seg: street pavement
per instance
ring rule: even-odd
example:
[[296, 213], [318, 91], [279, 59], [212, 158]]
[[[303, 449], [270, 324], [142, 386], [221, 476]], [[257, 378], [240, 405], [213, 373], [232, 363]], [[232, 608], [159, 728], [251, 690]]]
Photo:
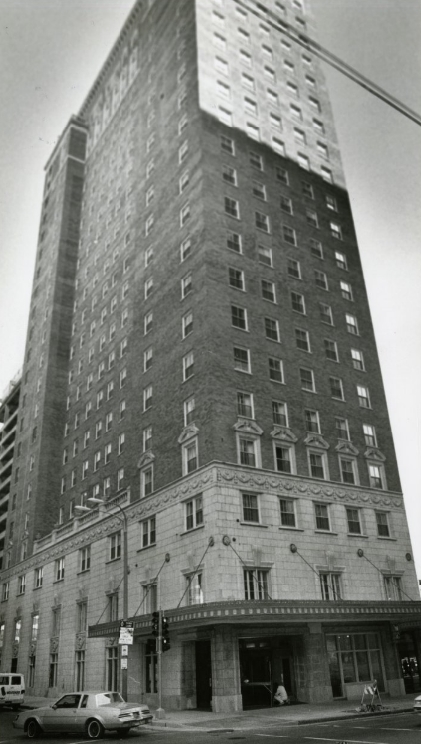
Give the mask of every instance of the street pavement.
[[[384, 717], [399, 712], [412, 712], [415, 695], [408, 695], [397, 698], [385, 698], [383, 702], [384, 710], [378, 713], [357, 713], [359, 701], [348, 701], [342, 700], [319, 704], [301, 704], [284, 706], [273, 708], [254, 709], [230, 714], [196, 710], [166, 711], [165, 719], [154, 719], [152, 723], [148, 728], [157, 727], [176, 730], [181, 729], [185, 731], [191, 730], [197, 732], [201, 729], [215, 732], [219, 729], [231, 729], [235, 731], [271, 727], [275, 725], [288, 726], [302, 725], [312, 723], [358, 719], [362, 721], [380, 716]], [[25, 707], [33, 708], [51, 704], [55, 701], [50, 698], [39, 698], [25, 697]]]

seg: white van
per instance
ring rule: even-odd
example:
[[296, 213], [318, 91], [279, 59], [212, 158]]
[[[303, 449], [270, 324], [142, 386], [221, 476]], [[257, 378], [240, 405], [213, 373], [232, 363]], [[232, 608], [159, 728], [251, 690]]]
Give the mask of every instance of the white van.
[[24, 701], [25, 689], [24, 677], [22, 674], [14, 673], [6, 673], [0, 672], [0, 706], [6, 705], [17, 709]]

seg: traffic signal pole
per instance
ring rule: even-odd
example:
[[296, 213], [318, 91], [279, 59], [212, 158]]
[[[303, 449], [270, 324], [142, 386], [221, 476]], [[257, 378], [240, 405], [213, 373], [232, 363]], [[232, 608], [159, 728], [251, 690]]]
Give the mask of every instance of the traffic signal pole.
[[165, 719], [166, 717], [165, 711], [162, 707], [162, 645], [163, 613], [162, 609], [160, 607], [159, 612], [159, 618], [158, 631], [157, 644], [158, 666], [158, 707], [155, 713], [156, 719]]

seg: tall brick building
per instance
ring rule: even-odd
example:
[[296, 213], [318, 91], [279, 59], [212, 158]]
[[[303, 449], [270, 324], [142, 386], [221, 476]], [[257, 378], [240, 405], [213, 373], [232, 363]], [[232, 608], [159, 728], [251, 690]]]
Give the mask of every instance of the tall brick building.
[[163, 656], [163, 705], [238, 710], [249, 704], [271, 704], [271, 685], [282, 676], [289, 692], [302, 701], [359, 697], [362, 684], [375, 676], [382, 690], [392, 694], [419, 689], [421, 609], [392, 438], [363, 275], [325, 82], [318, 60], [301, 42], [315, 33], [308, 0], [267, 0], [265, 6], [233, 0], [138, 0], [78, 115], [71, 118], [48, 163], [11, 478], [13, 492], [3, 567], [1, 617], [2, 667], [26, 672], [29, 692], [54, 696], [65, 689], [119, 685], [118, 621], [122, 614], [124, 532], [128, 538], [128, 612], [135, 625], [135, 642], [129, 653], [129, 696], [157, 702], [157, 660], [149, 613], [161, 605], [170, 621], [172, 650]]

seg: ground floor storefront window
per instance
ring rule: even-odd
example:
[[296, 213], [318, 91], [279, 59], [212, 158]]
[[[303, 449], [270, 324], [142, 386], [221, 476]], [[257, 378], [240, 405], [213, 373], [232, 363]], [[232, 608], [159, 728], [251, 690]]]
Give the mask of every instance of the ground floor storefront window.
[[384, 691], [384, 678], [382, 666], [380, 637], [375, 633], [357, 634], [327, 635], [326, 639], [333, 698], [345, 697], [345, 684], [365, 682], [376, 679], [380, 691]]
[[156, 693], [158, 690], [158, 683], [157, 679], [158, 675], [158, 665], [156, 649], [156, 640], [150, 640], [146, 643], [145, 650], [145, 671], [146, 675], [145, 684], [145, 691], [148, 693]]
[[119, 689], [118, 670], [118, 658], [119, 650], [117, 646], [112, 646], [107, 648], [106, 653], [107, 653], [106, 660], [106, 666], [107, 684], [106, 689], [114, 691]]

